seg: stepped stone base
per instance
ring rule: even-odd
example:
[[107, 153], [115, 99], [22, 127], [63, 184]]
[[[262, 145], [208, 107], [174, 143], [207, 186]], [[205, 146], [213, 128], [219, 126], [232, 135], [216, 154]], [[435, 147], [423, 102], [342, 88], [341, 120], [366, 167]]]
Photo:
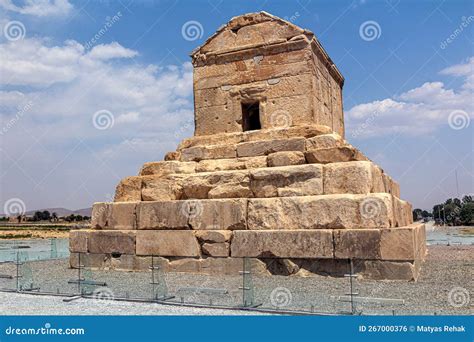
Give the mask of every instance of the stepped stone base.
[[88, 267], [103, 269], [134, 270], [147, 270], [151, 264], [151, 255], [155, 257], [155, 264], [160, 265], [164, 271], [175, 272], [192, 272], [210, 274], [237, 274], [241, 270], [244, 257], [252, 258], [255, 274], [307, 275], [311, 273], [338, 276], [342, 276], [349, 272], [348, 260], [353, 260], [354, 271], [365, 278], [416, 280], [418, 276], [420, 267], [426, 255], [425, 228], [423, 224], [412, 224], [405, 227], [376, 229], [372, 228], [350, 229], [305, 229], [283, 230], [131, 230], [124, 231], [108, 230], [80, 230], [71, 232], [71, 267], [78, 267], [78, 253], [81, 253], [81, 263]]

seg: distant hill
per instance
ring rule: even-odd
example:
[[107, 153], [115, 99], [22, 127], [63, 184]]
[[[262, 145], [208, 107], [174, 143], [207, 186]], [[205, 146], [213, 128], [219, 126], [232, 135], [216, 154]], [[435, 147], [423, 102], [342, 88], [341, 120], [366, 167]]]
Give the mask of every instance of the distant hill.
[[64, 208], [50, 208], [38, 209], [25, 212], [26, 216], [33, 216], [36, 211], [43, 211], [47, 210], [48, 211], [52, 214], [54, 211], [59, 217], [63, 216], [67, 216], [72, 214], [77, 215], [87, 216], [91, 216], [92, 209], [90, 206], [89, 208], [85, 208], [76, 210], [72, 210]]

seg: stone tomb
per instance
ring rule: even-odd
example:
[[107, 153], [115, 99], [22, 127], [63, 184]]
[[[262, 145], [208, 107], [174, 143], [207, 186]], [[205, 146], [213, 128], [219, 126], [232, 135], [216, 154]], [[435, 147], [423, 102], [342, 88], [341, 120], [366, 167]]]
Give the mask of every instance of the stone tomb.
[[117, 186], [114, 203], [94, 203], [91, 229], [72, 231], [70, 236], [71, 266], [77, 265], [77, 253], [87, 253], [86, 266], [131, 270], [149, 268], [151, 255], [165, 270], [174, 271], [239, 274], [244, 256], [253, 258], [254, 270], [262, 273], [299, 274], [315, 273], [339, 276], [347, 272], [348, 260], [353, 259], [354, 271], [366, 278], [416, 280], [426, 253], [424, 224], [413, 224], [411, 204], [400, 199], [399, 185], [380, 168], [345, 140], [342, 95], [343, 77], [313, 34], [268, 13], [260, 12], [235, 17], [192, 53], [194, 72], [195, 135], [181, 142], [176, 151], [166, 154], [165, 160], [145, 163], [137, 176], [125, 178]]

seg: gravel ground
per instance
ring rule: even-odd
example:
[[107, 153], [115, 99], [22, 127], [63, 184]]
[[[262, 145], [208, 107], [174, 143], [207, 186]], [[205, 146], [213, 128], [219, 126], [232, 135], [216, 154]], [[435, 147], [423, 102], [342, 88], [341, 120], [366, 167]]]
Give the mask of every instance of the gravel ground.
[[[421, 276], [417, 282], [397, 281], [379, 281], [356, 279], [353, 283], [353, 291], [359, 293], [358, 297], [384, 298], [403, 300], [405, 303], [358, 302], [355, 306], [356, 313], [367, 314], [394, 314], [398, 315], [437, 314], [457, 314], [466, 315], [474, 313], [472, 300], [473, 284], [474, 246], [430, 246], [428, 257], [422, 268]], [[84, 278], [107, 283], [107, 287], [83, 287], [97, 298], [138, 298], [151, 299], [155, 295], [167, 294], [173, 296], [168, 302], [196, 303], [209, 305], [242, 306], [243, 297], [241, 288], [243, 283], [242, 276], [212, 276], [182, 273], [171, 273], [161, 274], [161, 279], [166, 281], [166, 286], [151, 286], [151, 272], [85, 271]], [[264, 276], [252, 276], [252, 281], [244, 286], [252, 289], [247, 291], [246, 300], [270, 309], [315, 311], [321, 313], [342, 314], [351, 311], [350, 303], [341, 301], [337, 298], [350, 293], [350, 278], [338, 278], [319, 276], [302, 277]], [[0, 293], [0, 312], [7, 314], [186, 314], [214, 315], [235, 313], [240, 315], [243, 311], [183, 307], [144, 303], [116, 302], [94, 299], [79, 299], [65, 304], [60, 297], [23, 295], [7, 293]], [[73, 294], [78, 292], [78, 285], [68, 284], [68, 280], [77, 278], [77, 270], [68, 269], [68, 259], [27, 262], [21, 269], [21, 282], [23, 287], [30, 286], [33, 278], [33, 287], [40, 287], [42, 292]], [[15, 274], [15, 265], [8, 264], [0, 264], [0, 274]], [[15, 288], [17, 282], [13, 279], [0, 279], [0, 288]], [[215, 289], [210, 293], [202, 293], [195, 288]]]

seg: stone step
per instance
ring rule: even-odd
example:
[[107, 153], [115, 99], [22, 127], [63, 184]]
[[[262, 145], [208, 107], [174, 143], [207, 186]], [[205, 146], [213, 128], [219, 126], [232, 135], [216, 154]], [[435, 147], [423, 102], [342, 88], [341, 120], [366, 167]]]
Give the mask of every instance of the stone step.
[[[143, 176], [129, 177], [122, 180], [116, 188], [115, 202], [193, 199], [280, 197], [348, 193], [357, 194], [386, 192], [390, 194], [399, 195], [399, 186], [371, 161], [356, 161], [342, 163], [318, 164], [303, 164], [286, 166], [264, 167], [236, 170], [230, 170], [206, 172], [193, 172], [200, 163], [186, 163], [180, 166], [178, 162], [164, 162], [158, 165], [145, 165], [142, 171]], [[297, 161], [298, 155], [282, 155], [277, 153], [272, 160], [274, 166], [278, 161], [292, 159]], [[258, 162], [254, 160], [240, 160], [241, 165], [245, 166], [245, 163], [252, 163], [255, 167]], [[181, 173], [171, 173], [176, 170]]]
[[229, 133], [220, 133], [216, 134], [195, 136], [182, 140], [178, 147], [178, 151], [187, 148], [198, 146], [204, 146], [220, 144], [237, 144], [243, 142], [260, 141], [270, 139], [284, 139], [296, 137], [302, 137], [309, 138], [324, 134], [331, 134], [333, 130], [329, 127], [320, 125], [299, 125], [292, 127], [277, 127], [270, 129], [265, 129], [241, 132]]
[[368, 228], [387, 228], [412, 224], [411, 205], [387, 193], [357, 194], [344, 194], [252, 199], [217, 199], [127, 202], [97, 203], [93, 206], [91, 227], [95, 229], [116, 230], [167, 230], [171, 229], [192, 230], [281, 230], [304, 229], [350, 229], [359, 227]]
[[145, 230], [127, 231], [105, 230], [80, 230], [71, 232], [70, 248], [71, 253], [107, 254], [166, 257], [195, 258], [213, 257], [218, 258], [254, 258], [291, 259], [294, 263], [298, 259], [321, 259], [381, 261], [408, 262], [423, 261], [426, 253], [424, 224], [413, 224], [402, 227], [375, 229], [358, 228], [352, 229], [323, 229], [309, 230], [305, 229], [285, 230], [257, 230], [213, 231], [207, 232], [192, 230]]

